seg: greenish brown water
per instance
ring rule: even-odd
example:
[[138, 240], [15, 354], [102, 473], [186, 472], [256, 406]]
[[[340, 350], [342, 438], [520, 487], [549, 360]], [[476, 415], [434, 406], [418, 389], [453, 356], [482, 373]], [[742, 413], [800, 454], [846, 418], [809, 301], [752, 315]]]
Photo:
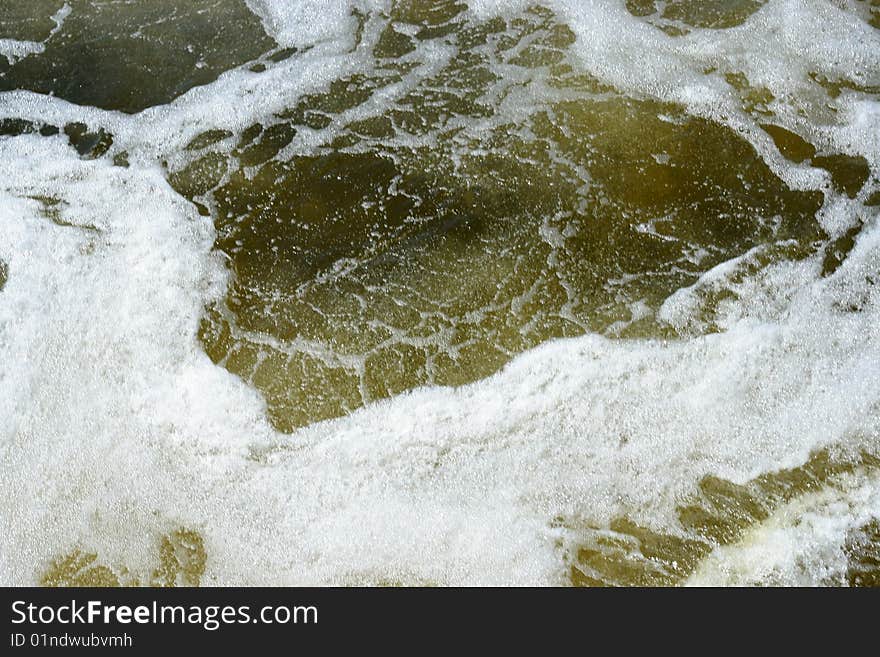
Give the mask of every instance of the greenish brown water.
[[56, 23], [50, 18], [64, 6], [64, 0], [31, 0], [27, 2], [17, 2], [7, 1], [0, 4], [0, 34], [4, 38], [29, 41], [41, 41], [48, 38]]
[[[150, 0], [146, 2], [122, 2], [115, 0], [29, 0], [25, 2], [0, 2], [0, 36], [44, 42], [45, 51], [10, 64], [0, 56], [0, 91], [23, 89], [54, 95], [74, 103], [130, 112], [169, 102], [189, 89], [215, 80], [220, 73], [257, 57], [277, 45], [264, 32], [259, 21], [247, 8], [242, 0]], [[71, 13], [54, 33], [55, 24], [49, 17], [66, 5]]]
[[124, 566], [109, 566], [100, 562], [97, 554], [76, 550], [54, 560], [40, 578], [40, 585], [55, 587], [97, 587], [142, 586], [165, 587], [180, 586], [191, 587], [200, 585], [206, 566], [207, 557], [202, 536], [197, 532], [186, 529], [179, 529], [161, 537], [156, 555], [157, 565], [147, 580], [143, 582], [137, 573], [133, 573]]
[[[583, 543], [571, 553], [571, 581], [576, 586], [666, 586], [680, 584], [691, 575], [713, 550], [741, 542], [748, 532], [770, 517], [773, 512], [799, 498], [835, 486], [838, 478], [857, 470], [875, 472], [880, 468], [880, 459], [871, 454], [847, 455], [824, 451], [815, 453], [803, 464], [797, 467], [764, 474], [744, 484], [738, 484], [710, 475], [700, 479], [698, 494], [682, 502], [677, 511], [679, 526], [677, 533], [658, 532], [623, 517], [612, 520], [607, 527], [583, 527], [560, 518], [560, 523], [571, 527], [582, 536]], [[876, 585], [880, 574], [880, 562], [877, 558], [880, 540], [874, 522], [850, 532], [845, 550], [850, 564], [844, 578], [849, 585]], [[845, 582], [827, 582], [839, 586]]]
[[[279, 155], [302, 128], [327, 126], [337, 114], [368, 102], [376, 92], [401, 79], [403, 67], [393, 60], [373, 74], [342, 79], [274, 118], [271, 126], [256, 124], [238, 136], [207, 133], [190, 145], [194, 161], [169, 177], [177, 190], [210, 210], [218, 232], [217, 248], [227, 254], [235, 277], [225, 304], [210, 309], [199, 335], [212, 359], [262, 390], [274, 425], [286, 431], [422, 385], [460, 385], [490, 375], [516, 355], [549, 339], [593, 331], [621, 337], [676, 335], [673, 328], [656, 319], [657, 309], [669, 295], [716, 265], [755, 248], [774, 245], [782, 257], [802, 257], [814, 251], [824, 236], [814, 218], [823, 198], [818, 192], [793, 192], [773, 174], [747, 142], [726, 127], [685, 115], [679, 107], [621, 96], [565, 63], [573, 34], [548, 11], [536, 9], [515, 20], [468, 24], [455, 21], [461, 6], [449, 4], [426, 20], [409, 7], [399, 12], [399, 21], [425, 21], [460, 53], [448, 65], [395, 103], [384, 115], [350, 123], [312, 154]], [[565, 99], [542, 103], [516, 123], [500, 122], [478, 135], [453, 126], [460, 121], [495, 118], [491, 95], [515, 92], [491, 71], [500, 61], [521, 70], [523, 79], [548, 85]], [[397, 32], [393, 53], [409, 52], [413, 44]], [[390, 38], [386, 30], [376, 49], [383, 62]], [[409, 146], [406, 140], [431, 135], [431, 145]], [[508, 53], [526, 37], [530, 45], [512, 57]]]
[[847, 583], [851, 586], [861, 586], [880, 587], [880, 523], [875, 519], [858, 528], [852, 530], [848, 537], [846, 548], [849, 564], [847, 572]]
[[705, 0], [701, 1], [681, 0], [658, 1], [654, 0], [626, 0], [626, 7], [633, 15], [645, 18], [672, 36], [680, 36], [689, 32], [688, 27], [717, 28], [728, 28], [742, 24], [747, 18], [764, 4], [766, 0]]

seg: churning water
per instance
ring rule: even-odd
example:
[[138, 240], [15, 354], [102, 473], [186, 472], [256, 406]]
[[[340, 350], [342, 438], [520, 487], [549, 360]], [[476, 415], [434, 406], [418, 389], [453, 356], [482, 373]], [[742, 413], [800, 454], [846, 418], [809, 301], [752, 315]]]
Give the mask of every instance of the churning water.
[[299, 0], [0, 0], [0, 578], [4, 584], [879, 584], [880, 571], [880, 3], [875, 0]]

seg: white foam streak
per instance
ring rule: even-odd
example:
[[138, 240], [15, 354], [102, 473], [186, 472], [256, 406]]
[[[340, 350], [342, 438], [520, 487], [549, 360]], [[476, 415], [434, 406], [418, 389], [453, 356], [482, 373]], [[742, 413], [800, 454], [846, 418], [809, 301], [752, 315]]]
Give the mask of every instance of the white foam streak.
[[[672, 37], [632, 15], [617, 0], [553, 0], [549, 3], [578, 34], [576, 48], [584, 66], [598, 77], [625, 92], [680, 103], [695, 114], [711, 118], [747, 135], [778, 175], [795, 188], [803, 189], [812, 186], [809, 173], [788, 167], [750, 116], [743, 112], [741, 101], [722, 76], [726, 73], [743, 73], [754, 87], [766, 87], [774, 96], [775, 121], [806, 135], [812, 143], [830, 150], [861, 154], [875, 162], [880, 158], [876, 106], [850, 93], [832, 101], [810, 76], [814, 74], [831, 81], [848, 80], [867, 86], [880, 84], [880, 33], [853, 13], [825, 0], [778, 0], [769, 2], [740, 26], [723, 30], [694, 30], [686, 36]], [[519, 10], [530, 3], [510, 3], [505, 0], [479, 0], [472, 6], [478, 15]], [[853, 126], [854, 117], [872, 121], [873, 130], [863, 131]], [[804, 118], [824, 114], [822, 122]], [[827, 106], [836, 110], [828, 114]]]
[[310, 46], [325, 41], [345, 38], [353, 29], [356, 21], [351, 10], [361, 4], [347, 0], [298, 0], [294, 2], [287, 0], [246, 0], [249, 7], [260, 18], [267, 33], [284, 47], [297, 47]]
[[19, 60], [30, 55], [42, 53], [45, 48], [41, 42], [27, 41], [8, 39], [0, 39], [0, 55], [4, 56], [11, 65]]
[[55, 34], [62, 28], [64, 22], [72, 10], [66, 2], [50, 19], [56, 24], [45, 40], [40, 42], [34, 41], [7, 39], [9, 38], [0, 38], [0, 55], [6, 58], [9, 64], [13, 64], [22, 59], [31, 55], [39, 54], [45, 51], [45, 42]]

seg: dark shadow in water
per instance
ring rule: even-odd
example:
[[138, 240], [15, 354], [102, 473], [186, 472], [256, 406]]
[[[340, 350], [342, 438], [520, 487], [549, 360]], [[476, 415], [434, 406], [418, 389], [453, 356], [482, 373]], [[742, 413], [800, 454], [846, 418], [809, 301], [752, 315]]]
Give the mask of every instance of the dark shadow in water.
[[3, 0], [0, 4], [0, 38], [9, 39], [40, 42], [46, 40], [57, 24], [51, 18], [64, 6], [65, 0]]
[[193, 87], [210, 83], [225, 71], [253, 59], [275, 47], [275, 42], [265, 34], [259, 20], [247, 8], [243, 0], [150, 0], [143, 2], [121, 2], [117, 0], [68, 0], [71, 11], [60, 28], [49, 38], [54, 23], [47, 18], [64, 3], [27, 1], [20, 3], [4, 3], [0, 13], [0, 37], [11, 35], [29, 36], [37, 40], [46, 39], [44, 52], [23, 58], [11, 65], [0, 56], [0, 91], [23, 89], [57, 96], [74, 103], [133, 113], [155, 105], [167, 103]]

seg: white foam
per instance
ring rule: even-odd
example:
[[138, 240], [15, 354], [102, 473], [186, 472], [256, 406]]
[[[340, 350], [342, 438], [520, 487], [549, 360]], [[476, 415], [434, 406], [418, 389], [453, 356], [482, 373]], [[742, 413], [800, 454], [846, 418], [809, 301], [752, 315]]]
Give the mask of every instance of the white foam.
[[4, 56], [11, 65], [23, 58], [33, 54], [38, 54], [44, 51], [45, 48], [42, 42], [27, 41], [8, 39], [0, 39], [0, 55]]
[[296, 47], [311, 46], [319, 42], [344, 38], [349, 34], [356, 22], [351, 10], [363, 4], [346, 0], [298, 0], [294, 3], [287, 0], [246, 0], [249, 7], [260, 18], [267, 33], [283, 47]]
[[35, 41], [19, 40], [10, 39], [6, 38], [0, 39], [0, 56], [4, 56], [11, 65], [22, 59], [31, 55], [40, 54], [45, 51], [45, 42], [61, 29], [64, 22], [73, 9], [66, 3], [50, 18], [56, 25], [50, 32], [48, 37], [43, 41], [39, 42]]
[[[628, 12], [623, 3], [616, 0], [552, 0], [547, 2], [577, 34], [576, 49], [583, 65], [602, 80], [629, 94], [644, 95], [682, 104], [695, 114], [710, 118], [746, 134], [774, 171], [796, 189], [814, 187], [813, 174], [787, 166], [753, 119], [745, 114], [736, 92], [724, 80], [725, 73], [743, 73], [754, 87], [765, 87], [777, 98], [772, 104], [776, 122], [804, 134], [812, 143], [830, 150], [861, 154], [876, 162], [879, 155], [878, 129], [864, 131], [854, 127], [853, 114], [877, 112], [876, 104], [851, 93], [832, 100], [809, 75], [815, 74], [832, 81], [845, 79], [867, 86], [880, 84], [880, 32], [867, 24], [856, 11], [825, 0], [776, 0], [767, 3], [740, 26], [723, 30], [697, 29], [685, 36], [672, 37]], [[470, 5], [477, 16], [517, 13], [532, 3], [515, 0], [478, 0]]]

